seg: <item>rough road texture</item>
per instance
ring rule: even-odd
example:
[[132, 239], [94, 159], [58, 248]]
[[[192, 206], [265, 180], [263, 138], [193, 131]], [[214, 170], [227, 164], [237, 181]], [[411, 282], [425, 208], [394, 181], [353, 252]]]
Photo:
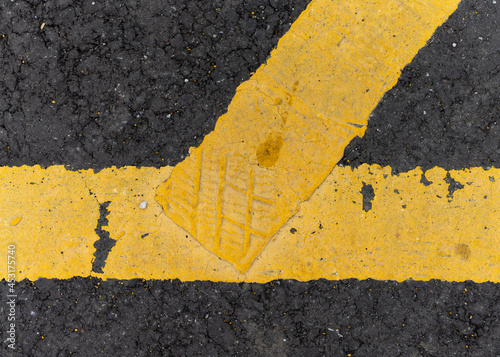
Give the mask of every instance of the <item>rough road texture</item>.
[[[176, 281], [108, 281], [78, 278], [64, 281], [40, 280], [34, 283], [23, 281], [17, 287], [19, 298], [19, 356], [228, 356], [233, 355], [256, 356], [475, 356], [496, 356], [500, 351], [500, 300], [500, 288], [498, 284], [451, 283], [435, 281], [427, 282], [408, 281], [404, 283], [348, 280], [339, 282], [319, 281], [304, 283], [293, 281], [277, 281], [266, 284], [230, 284], [203, 282], [183, 283]], [[6, 294], [6, 288], [1, 288], [2, 297]]]
[[218, 117], [226, 111], [238, 85], [263, 63], [279, 39], [309, 2], [301, 0], [211, 1], [186, 2], [182, 0], [78, 1], [1, 1], [0, 7], [0, 165], [41, 165], [64, 164], [75, 169], [131, 165], [140, 166], [154, 166], [175, 165], [185, 157], [190, 146], [198, 146], [206, 133], [212, 130]]
[[490, 1], [462, 1], [459, 8], [435, 34], [428, 44], [402, 72], [398, 85], [386, 94], [373, 113], [364, 137], [354, 139], [346, 149], [342, 164], [356, 167], [363, 163], [389, 165], [393, 168], [393, 173], [404, 172], [420, 165], [424, 170], [437, 166], [450, 170], [477, 166], [488, 167], [500, 167], [500, 108], [498, 100], [500, 96], [500, 11], [499, 7]]
[[[238, 84], [249, 78], [305, 6], [306, 1], [191, 1], [186, 8], [183, 1], [17, 1], [0, 1], [0, 165], [65, 164], [73, 168], [96, 168], [127, 165], [174, 165], [184, 158], [190, 146], [199, 144], [228, 105]], [[403, 356], [499, 356], [499, 285], [466, 283], [349, 281], [300, 283], [279, 281], [273, 285], [124, 281], [101, 282], [91, 279], [75, 279], [67, 281], [21, 282], [17, 288], [20, 299], [18, 304], [20, 356], [95, 355], [139, 356], [148, 355], [229, 355], [237, 353], [254, 355]], [[366, 162], [392, 166], [395, 173], [405, 171], [418, 165], [427, 168], [437, 165], [451, 170], [471, 166], [500, 167], [499, 87], [500, 38], [498, 5], [490, 1], [467, 0], [404, 71], [398, 85], [386, 95], [372, 116], [365, 136], [347, 147], [342, 164], [357, 166]], [[4, 319], [0, 324], [0, 339], [5, 341]], [[4, 302], [6, 284], [2, 282], [1, 295]], [[0, 314], [6, 317], [3, 302]]]
[[[0, 87], [0, 165], [64, 164], [72, 168], [101, 168], [116, 165], [157, 166], [174, 165], [183, 160], [190, 146], [200, 145], [204, 135], [212, 130], [218, 117], [225, 112], [238, 84], [248, 79], [306, 5], [306, 1], [244, 1], [192, 2], [187, 7], [182, 0], [164, 2], [156, 1], [129, 1], [122, 5], [117, 2], [76, 2], [61, 1], [3, 2], [0, 6], [0, 57], [2, 65]], [[355, 140], [346, 150], [343, 165], [357, 166], [365, 162], [392, 166], [395, 173], [419, 166], [427, 169], [436, 165], [451, 169], [475, 166], [498, 167], [500, 160], [497, 96], [500, 86], [498, 41], [500, 17], [496, 6], [490, 1], [465, 1], [402, 74], [398, 85], [385, 96], [374, 113], [364, 138]]]

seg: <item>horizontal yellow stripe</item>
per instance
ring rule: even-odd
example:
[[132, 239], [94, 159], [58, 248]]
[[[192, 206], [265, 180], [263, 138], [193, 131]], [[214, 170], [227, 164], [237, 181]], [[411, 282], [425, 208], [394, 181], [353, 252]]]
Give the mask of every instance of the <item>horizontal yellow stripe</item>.
[[[266, 282], [278, 278], [293, 278], [297, 280], [363, 278], [403, 280], [411, 278], [420, 280], [439, 279], [454, 281], [472, 280], [477, 282], [500, 281], [500, 169], [485, 170], [478, 168], [448, 172], [440, 168], [429, 169], [424, 176], [433, 183], [427, 186], [421, 183], [422, 171], [418, 168], [407, 173], [393, 176], [390, 168], [364, 165], [357, 169], [336, 167], [308, 201], [302, 203], [299, 212], [280, 229], [246, 273], [242, 275], [230, 264], [204, 248], [166, 216], [154, 198], [156, 188], [169, 177], [172, 168], [137, 168], [105, 169], [98, 173], [88, 170], [75, 172], [56, 166], [45, 169], [34, 167], [0, 167], [0, 248], [7, 260], [7, 245], [16, 244], [17, 279], [62, 278], [93, 275], [105, 278], [131, 279], [129, 278]], [[116, 242], [110, 253], [102, 274], [91, 273], [94, 245], [99, 238], [95, 231], [99, 215], [99, 204], [110, 200], [107, 231]], [[372, 185], [374, 196], [370, 211], [363, 210], [362, 186]], [[449, 194], [451, 180], [459, 181], [464, 187]], [[7, 278], [7, 262], [0, 265], [0, 277]], [[144, 210], [139, 207], [144, 200], [148, 203]]]

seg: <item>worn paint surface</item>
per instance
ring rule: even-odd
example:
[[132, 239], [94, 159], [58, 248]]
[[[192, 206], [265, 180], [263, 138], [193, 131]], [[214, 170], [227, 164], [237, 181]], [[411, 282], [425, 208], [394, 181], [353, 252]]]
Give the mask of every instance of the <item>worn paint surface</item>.
[[156, 198], [162, 205], [166, 214], [207, 249], [231, 263], [242, 273], [246, 272], [274, 234], [298, 211], [300, 202], [306, 201], [332, 170], [341, 157], [347, 144], [356, 136], [363, 136], [369, 116], [384, 93], [395, 85], [402, 69], [425, 44], [435, 30], [457, 7], [459, 0], [419, 2], [391, 0], [349, 1], [314, 0], [301, 15], [271, 54], [266, 64], [260, 67], [250, 80], [240, 85], [227, 113], [220, 118], [214, 131], [205, 138], [201, 146], [193, 150], [185, 161], [176, 166], [168, 180], [159, 187]]
[[[37, 167], [0, 168], [0, 249], [6, 253], [8, 244], [16, 244], [18, 279], [61, 278], [92, 275], [107, 278], [129, 279], [133, 278], [264, 282], [279, 278], [305, 280], [324, 278], [330, 279], [363, 278], [404, 280], [410, 278], [418, 280], [440, 279], [454, 281], [472, 280], [478, 282], [491, 281], [500, 282], [500, 237], [500, 169], [484, 170], [480, 168], [448, 172], [440, 168], [427, 171], [423, 180], [420, 168], [394, 177], [390, 168], [364, 165], [358, 169], [336, 167], [308, 201], [300, 204], [300, 211], [285, 224], [271, 240], [246, 274], [240, 274], [233, 265], [211, 253], [162, 213], [162, 208], [154, 199], [156, 187], [170, 175], [172, 168], [138, 168], [107, 169], [95, 174], [92, 170], [73, 172], [56, 165], [45, 170]], [[101, 275], [91, 272], [95, 249], [93, 245], [99, 238], [95, 231], [99, 217], [100, 203], [109, 201], [108, 226], [103, 227], [116, 242], [109, 254]], [[0, 277], [6, 277], [6, 263], [0, 266]], [[145, 210], [138, 207], [143, 201], [149, 202]], [[22, 217], [15, 226], [11, 223]]]

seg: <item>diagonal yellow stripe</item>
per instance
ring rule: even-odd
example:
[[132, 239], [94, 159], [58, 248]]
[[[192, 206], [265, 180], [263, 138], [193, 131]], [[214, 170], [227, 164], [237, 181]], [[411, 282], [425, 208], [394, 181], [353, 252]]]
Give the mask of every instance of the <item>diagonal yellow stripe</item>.
[[[307, 200], [328, 175], [341, 157], [346, 146], [353, 138], [364, 134], [368, 117], [384, 93], [396, 83], [401, 70], [425, 44], [435, 30], [457, 7], [458, 0], [430, 1], [371, 0], [313, 0], [282, 39], [266, 63], [259, 68], [250, 80], [240, 85], [227, 113], [219, 119], [214, 131], [206, 137], [200, 147], [193, 150], [188, 158], [175, 168], [171, 176], [159, 189], [157, 198], [170, 218], [188, 232], [196, 232], [194, 238], [209, 250], [231, 263], [242, 273], [246, 272], [271, 238], [285, 222], [297, 212], [300, 202]], [[248, 187], [251, 172], [253, 177], [252, 190], [262, 190], [268, 203], [246, 200], [253, 192], [238, 192]], [[185, 174], [202, 157], [206, 164], [187, 178]], [[204, 205], [192, 205], [187, 213], [183, 208], [189, 204], [190, 196], [197, 196]], [[201, 184], [194, 188], [195, 176], [201, 178]], [[253, 235], [253, 231], [263, 232], [264, 239]], [[179, 192], [190, 192], [184, 198]], [[192, 228], [195, 219], [198, 225]]]

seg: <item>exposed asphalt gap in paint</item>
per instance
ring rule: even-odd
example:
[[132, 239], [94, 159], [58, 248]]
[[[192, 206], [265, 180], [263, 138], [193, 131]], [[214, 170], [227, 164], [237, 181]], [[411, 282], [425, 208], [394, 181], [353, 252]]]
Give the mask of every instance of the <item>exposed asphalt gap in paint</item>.
[[363, 128], [364, 126], [365, 125], [355, 123], [347, 122], [346, 123], [356, 128]]
[[423, 172], [421, 176], [421, 178], [420, 183], [421, 183], [425, 186], [430, 186], [433, 182], [428, 180], [425, 175], [425, 172]]
[[100, 204], [100, 215], [95, 232], [101, 238], [94, 243], [96, 250], [94, 254], [95, 258], [92, 262], [92, 271], [96, 273], [103, 273], [103, 269], [106, 263], [106, 260], [109, 254], [109, 253], [116, 243], [116, 240], [109, 238], [109, 232], [102, 229], [102, 227], [108, 225], [108, 221], [107, 217], [110, 213], [107, 208], [112, 201], [108, 201]]
[[362, 182], [363, 186], [360, 192], [363, 196], [363, 210], [367, 212], [371, 210], [372, 206], [372, 202], [375, 196], [374, 190], [372, 185], [368, 184], [368, 185], [364, 182]]
[[457, 181], [452, 178], [449, 172], [448, 172], [444, 180], [445, 182], [449, 184], [448, 190], [449, 192], [447, 196], [448, 197], [448, 201], [450, 201], [453, 199], [453, 195], [456, 190], [463, 189], [464, 187], [464, 185]]

